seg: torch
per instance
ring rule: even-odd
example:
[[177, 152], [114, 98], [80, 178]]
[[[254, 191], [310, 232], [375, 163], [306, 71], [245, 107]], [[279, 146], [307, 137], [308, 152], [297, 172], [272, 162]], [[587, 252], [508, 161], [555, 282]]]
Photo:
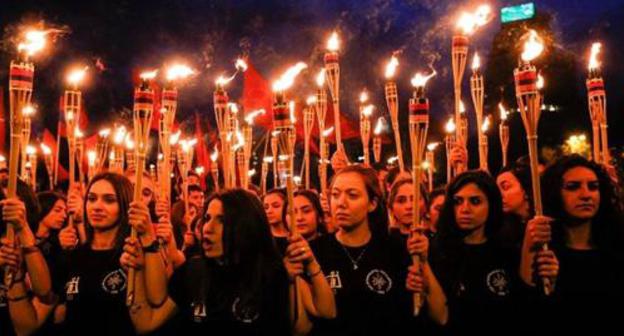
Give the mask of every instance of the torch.
[[[536, 31], [530, 30], [524, 44], [524, 50], [521, 56], [521, 61], [518, 67], [514, 71], [516, 96], [522, 119], [527, 135], [531, 173], [535, 216], [543, 216], [541, 196], [540, 177], [538, 167], [538, 151], [537, 134], [542, 102], [536, 67], [531, 62], [542, 53], [544, 46]], [[543, 284], [546, 295], [549, 295], [552, 289], [549, 279], [543, 279]], [[548, 246], [544, 244], [542, 249], [547, 250]]]
[[[193, 148], [197, 142], [197, 139], [191, 139], [179, 140], [180, 144], [177, 156], [178, 167], [182, 178], [182, 190], [184, 201], [185, 214], [189, 214], [188, 184], [188, 173], [192, 164], [193, 160]], [[189, 230], [188, 226], [186, 230]]]
[[440, 142], [433, 142], [435, 143], [431, 143], [427, 144], [426, 161], [427, 163], [428, 161], [428, 167], [427, 171], [428, 175], [428, 191], [431, 192], [433, 191], [433, 175], [435, 168], [435, 149], [439, 146]]
[[271, 151], [274, 159], [273, 162], [273, 187], [276, 188], [278, 187], [278, 159], [277, 161], [278, 155], [278, 140], [279, 132], [275, 131], [274, 130], [271, 134]]
[[502, 152], [502, 159], [503, 167], [507, 167], [507, 159], [509, 140], [510, 135], [509, 135], [508, 114], [503, 105], [499, 103], [500, 118], [499, 131], [499, 135]]
[[490, 116], [487, 116], [483, 121], [480, 128], [479, 145], [480, 165], [480, 169], [485, 171], [489, 171], [488, 164], [488, 141], [487, 132], [490, 126]]
[[211, 176], [213, 180], [214, 184], [215, 192], [219, 192], [219, 174], [218, 157], [219, 155], [218, 148], [215, 146], [214, 150], [210, 157], [211, 161]]
[[308, 107], [304, 111], [304, 152], [305, 186], [306, 189], [310, 189], [310, 174], [311, 176], [310, 167], [310, 141], [312, 130], [314, 126], [315, 110], [314, 111], [317, 98], [316, 96], [309, 96], [306, 102]]
[[242, 133], [244, 140], [243, 151], [243, 165], [244, 167], [241, 174], [242, 179], [241, 186], [247, 190], [249, 182], [249, 177], [246, 173], [249, 168], [250, 164], [253, 145], [253, 124], [256, 117], [265, 113], [265, 109], [260, 109], [248, 113], [244, 119], [245, 123], [242, 129]]
[[76, 159], [78, 163], [78, 180], [81, 185], [84, 181], [84, 177], [83, 166], [82, 164], [84, 160], [84, 135], [82, 131], [77, 127], [75, 130], [75, 144], [76, 146], [75, 151]]
[[[484, 91], [484, 83], [483, 76], [480, 71], [480, 60], [479, 56], [476, 52], [473, 59], [472, 68], [473, 73], [470, 79], [471, 94], [476, 116], [477, 129], [478, 133], [479, 162], [479, 166], [481, 170], [487, 171], [487, 159], [486, 154], [484, 154], [482, 150], [484, 147], [483, 140], [487, 141], [487, 137], [483, 135], [482, 126], [484, 122], [483, 119]], [[487, 148], [487, 144], [485, 144], [485, 148]]]
[[32, 187], [36, 192], [36, 180], [37, 162], [36, 147], [32, 146], [33, 145], [28, 145], [25, 150], [27, 162], [26, 162], [31, 169], [27, 173], [26, 177], [28, 182], [29, 180]]
[[[84, 78], [87, 68], [72, 70], [67, 78], [70, 89], [66, 89], [64, 93], [64, 102], [66, 130], [69, 152], [69, 177], [70, 191], [75, 181], [75, 168], [77, 159], [76, 156], [78, 149], [76, 135], [80, 133], [75, 126], [79, 124], [80, 109], [82, 102], [82, 95], [79, 89], [79, 84]], [[71, 215], [70, 217], [70, 224], [71, 222]]]
[[327, 138], [330, 136], [334, 129], [334, 127], [330, 127], [322, 132], [320, 141], [321, 145], [320, 152], [319, 177], [320, 181], [321, 193], [327, 193], [327, 167], [329, 163], [328, 156], [329, 158], [329, 144]]
[[385, 84], [385, 96], [387, 105], [389, 112], [394, 135], [399, 167], [401, 172], [405, 171], [403, 156], [399, 123], [398, 110], [398, 92], [396, 83], [391, 79], [393, 78], [399, 63], [397, 58], [393, 55], [386, 67], [385, 76], [387, 80]]
[[226, 151], [227, 161], [228, 168], [231, 173], [229, 174], [230, 178], [226, 185], [227, 189], [236, 187], [237, 180], [236, 167], [236, 150], [239, 148], [234, 148], [236, 139], [238, 141], [241, 138], [237, 137], [239, 130], [239, 126], [237, 117], [238, 111], [238, 106], [234, 103], [228, 103], [229, 111], [226, 117], [225, 125], [226, 129]]
[[[436, 75], [435, 71], [428, 76], [424, 76], [419, 73], [410, 81], [415, 88], [413, 96], [409, 101], [409, 124], [412, 161], [413, 194], [414, 192], [413, 203], [412, 234], [422, 234], [423, 227], [421, 221], [420, 202], [421, 194], [422, 158], [426, 143], [429, 119], [429, 102], [425, 95], [425, 87], [427, 80]], [[414, 294], [414, 316], [418, 315], [423, 304], [421, 294]], [[421, 267], [421, 256], [413, 256], [413, 262], [416, 267]]]
[[588, 102], [590, 114], [592, 122], [593, 140], [593, 154], [595, 162], [609, 164], [610, 158], [607, 136], [607, 128], [606, 93], [603, 79], [600, 70], [600, 62], [596, 59], [601, 49], [601, 43], [593, 43], [588, 67], [589, 73], [586, 81], [586, 85], [588, 92]]
[[133, 135], [131, 133], [127, 133], [126, 135], [125, 142], [125, 159], [126, 165], [128, 170], [131, 171], [135, 169], [135, 143], [133, 139]]
[[379, 117], [377, 120], [375, 128], [373, 134], [374, 132], [373, 143], [373, 151], [375, 162], [377, 163], [381, 161], [382, 145], [382, 139], [381, 135], [383, 131], [385, 120], [383, 117]]
[[333, 32], [327, 43], [327, 51], [324, 56], [325, 70], [325, 74], [332, 99], [332, 103], [334, 115], [334, 125], [336, 129], [336, 138], [337, 150], [343, 150], [342, 138], [341, 137], [340, 117], [339, 94], [340, 73], [339, 56], [338, 52], [340, 43], [337, 33]]
[[49, 181], [49, 190], [53, 190], [54, 188], [53, 177], [53, 166], [52, 153], [51, 148], [44, 144], [44, 143], [40, 143], [40, 147], [44, 156], [44, 160], [46, 171], [48, 175]]
[[273, 163], [274, 160], [272, 156], [268, 156], [264, 155], [263, 160], [261, 168], [261, 187], [262, 195], [266, 195], [267, 183], [267, 179], [268, 175], [269, 165]]
[[369, 148], [371, 128], [371, 123], [370, 118], [372, 114], [374, 107], [373, 105], [364, 105], [368, 100], [368, 93], [365, 91], [363, 91], [360, 96], [360, 132], [363, 149], [364, 159], [364, 164], [370, 167], [370, 155]]
[[21, 140], [22, 144], [21, 149], [21, 160], [22, 164], [21, 168], [21, 175], [25, 180], [28, 176], [28, 172], [26, 170], [26, 163], [28, 162], [26, 150], [29, 145], [31, 132], [31, 118], [35, 112], [35, 108], [31, 105], [27, 105], [22, 111], [22, 118], [23, 122], [21, 130], [22, 130]]
[[451, 158], [451, 153], [452, 149], [455, 144], [455, 137], [456, 125], [452, 116], [447, 122], [445, 126], [445, 134], [446, 132], [445, 141], [445, 146], [447, 165], [446, 163], [447, 171], [447, 185], [453, 177], [453, 172]]
[[110, 129], [106, 128], [108, 129], [103, 129], [98, 132], [98, 140], [96, 144], [95, 155], [95, 170], [92, 175], [93, 176], [98, 173], [102, 172], [108, 153], [109, 141]]
[[89, 182], [97, 172], [98, 159], [96, 150], [89, 150], [87, 153], [88, 167], [87, 174]]

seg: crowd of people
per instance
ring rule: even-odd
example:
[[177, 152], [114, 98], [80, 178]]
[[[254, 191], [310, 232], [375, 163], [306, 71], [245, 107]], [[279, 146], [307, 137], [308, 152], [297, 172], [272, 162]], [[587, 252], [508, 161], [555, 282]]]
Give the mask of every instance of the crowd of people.
[[[298, 188], [290, 205], [285, 189], [276, 188], [262, 194], [254, 187], [215, 191], [202, 189], [199, 176], [189, 175], [188, 193], [181, 193], [178, 186], [169, 198], [158, 197], [158, 183], [148, 175], [143, 176], [140, 202], [133, 199], [135, 173], [101, 172], [85, 184], [73, 183], [69, 190], [35, 192], [31, 185], [18, 181], [17, 198], [5, 198], [7, 173], [1, 172], [1, 233], [11, 224], [15, 231], [14, 239], [2, 238], [0, 250], [0, 275], [13, 275], [0, 285], [0, 335], [405, 335], [461, 335], [528, 332], [539, 334], [587, 330], [622, 333], [618, 306], [624, 299], [624, 220], [618, 180], [604, 167], [577, 155], [562, 157], [544, 166], [541, 175], [544, 216], [535, 216], [529, 165], [522, 158], [496, 174], [472, 169], [431, 190], [421, 186], [420, 208], [423, 225], [414, 226], [414, 188], [411, 173], [394, 168], [345, 163], [345, 154], [338, 151], [332, 161], [334, 172], [326, 193]], [[458, 166], [466, 163], [466, 151], [455, 149], [452, 162]], [[134, 296], [127, 300], [129, 286]]]

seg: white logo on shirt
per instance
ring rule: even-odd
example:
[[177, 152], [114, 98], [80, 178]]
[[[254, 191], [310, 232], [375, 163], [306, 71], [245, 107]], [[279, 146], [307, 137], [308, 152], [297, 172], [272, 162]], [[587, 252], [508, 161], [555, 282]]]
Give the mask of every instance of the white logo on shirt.
[[366, 279], [366, 283], [369, 289], [374, 292], [380, 294], [384, 295], [388, 293], [392, 287], [392, 280], [385, 271], [376, 269], [374, 269], [368, 273]]
[[119, 269], [112, 272], [105, 276], [101, 284], [104, 291], [110, 294], [118, 294], [126, 288], [126, 284], [127, 280], [126, 275], [121, 269]]
[[329, 284], [332, 289], [338, 289], [342, 288], [342, 284], [341, 279], [339, 273], [339, 271], [331, 271], [326, 277], [327, 280]]
[[65, 287], [66, 289], [66, 299], [68, 300], [72, 300], [74, 295], [79, 294], [79, 289], [80, 277], [76, 276], [71, 278], [71, 280], [67, 282]]
[[205, 304], [202, 302], [196, 302], [191, 304], [192, 309], [193, 313], [193, 321], [197, 323], [200, 323], [207, 317]]
[[251, 307], [243, 307], [240, 303], [240, 298], [237, 297], [234, 301], [232, 305], [232, 314], [236, 320], [245, 323], [252, 323], [259, 318], [259, 314], [256, 310]]
[[486, 282], [489, 290], [494, 294], [498, 296], [505, 296], [509, 294], [509, 290], [508, 286], [509, 282], [506, 273], [503, 269], [496, 269], [491, 272], [487, 275]]

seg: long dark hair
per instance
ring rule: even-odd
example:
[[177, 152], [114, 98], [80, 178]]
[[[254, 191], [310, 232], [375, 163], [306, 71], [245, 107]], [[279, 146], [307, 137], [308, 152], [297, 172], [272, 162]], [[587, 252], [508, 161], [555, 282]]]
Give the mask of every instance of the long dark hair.
[[438, 236], [441, 244], [448, 243], [460, 243], [463, 239], [466, 233], [461, 231], [458, 226], [456, 221], [454, 207], [454, 195], [466, 185], [473, 183], [486, 195], [489, 206], [488, 217], [485, 223], [485, 235], [488, 240], [493, 239], [503, 223], [502, 202], [502, 198], [499, 190], [494, 180], [488, 173], [478, 170], [471, 170], [463, 173], [455, 177], [448, 185], [443, 208], [441, 211], [438, 223]]
[[523, 189], [528, 200], [529, 204], [529, 211], [531, 218], [534, 212], [533, 203], [532, 185], [530, 169], [530, 165], [524, 160], [519, 160], [507, 166], [502, 168], [498, 175], [499, 176], [504, 173], [509, 172], [516, 178]]
[[371, 233], [378, 236], [387, 236], [388, 232], [388, 227], [387, 214], [383, 194], [377, 178], [377, 172], [373, 169], [359, 164], [345, 167], [333, 176], [331, 183], [331, 187], [338, 176], [349, 173], [356, 173], [361, 177], [365, 185], [369, 201], [376, 201], [377, 207], [372, 212], [368, 213], [368, 221]]
[[[223, 265], [229, 274], [231, 282], [227, 284], [240, 294], [240, 300], [244, 305], [259, 308], [263, 300], [263, 289], [278, 276], [286, 276], [285, 270], [273, 239], [264, 209], [259, 199], [251, 193], [243, 189], [230, 189], [212, 195], [207, 201], [201, 216], [205, 216], [208, 206], [214, 199], [222, 202], [223, 210]], [[207, 293], [213, 293], [220, 288], [209, 288], [211, 284], [210, 279], [205, 279], [199, 286], [197, 294], [205, 297]], [[201, 230], [206, 221], [202, 219], [199, 223]]]
[[564, 223], [569, 217], [564, 209], [561, 192], [563, 185], [563, 175], [572, 168], [581, 167], [587, 168], [595, 173], [599, 182], [600, 202], [598, 211], [591, 222], [591, 240], [596, 247], [602, 250], [622, 253], [624, 249], [624, 228], [622, 206], [616, 187], [603, 167], [578, 155], [563, 156], [543, 172], [542, 196], [544, 204], [544, 211], [546, 215], [554, 218], [553, 227], [553, 245], [561, 247], [565, 246]]
[[94, 232], [93, 228], [89, 222], [87, 214], [87, 210], [88, 194], [93, 184], [101, 180], [105, 180], [111, 184], [114, 190], [119, 207], [119, 216], [115, 225], [119, 227], [115, 240], [115, 244], [114, 249], [120, 251], [123, 246], [125, 238], [129, 235], [130, 229], [128, 222], [128, 217], [129, 205], [132, 199], [133, 193], [133, 187], [129, 179], [122, 175], [110, 172], [104, 172], [94, 176], [87, 186], [85, 196], [83, 209], [84, 213], [83, 214], [85, 222], [85, 228], [87, 239], [86, 245], [89, 249], [93, 238]]

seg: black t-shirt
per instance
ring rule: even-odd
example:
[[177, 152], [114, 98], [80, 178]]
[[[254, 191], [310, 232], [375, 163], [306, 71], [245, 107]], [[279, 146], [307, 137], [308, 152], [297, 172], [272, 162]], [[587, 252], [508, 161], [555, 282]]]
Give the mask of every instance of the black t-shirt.
[[4, 284], [4, 273], [3, 269], [0, 269], [0, 335], [6, 335], [11, 336], [15, 335], [12, 322], [10, 317], [7, 296], [8, 289]]
[[285, 256], [286, 250], [289, 244], [288, 238], [286, 237], [273, 237], [274, 242], [278, 252], [281, 257]]
[[67, 251], [59, 261], [58, 279], [52, 282], [56, 285], [55, 291], [66, 306], [66, 317], [62, 327], [64, 335], [135, 335], [134, 329], [125, 302], [126, 298], [127, 278], [125, 271], [121, 269], [119, 263], [120, 251], [112, 250], [93, 250], [85, 246], [72, 251]]
[[510, 330], [516, 323], [516, 313], [513, 300], [518, 284], [515, 258], [512, 253], [489, 241], [483, 244], [471, 245], [460, 243], [456, 246], [447, 246], [436, 244], [432, 247], [431, 258], [431, 266], [446, 295], [449, 308], [449, 321], [446, 329], [450, 335], [466, 335], [499, 333], [504, 330]]
[[353, 248], [344, 246], [337, 241], [335, 235], [325, 235], [312, 242], [311, 246], [331, 288], [335, 294], [337, 309], [337, 316], [334, 320], [314, 319], [314, 335], [390, 335], [399, 334], [409, 323], [411, 314], [412, 296], [405, 288], [405, 278], [410, 260], [405, 248], [400, 248], [401, 244], [392, 242], [388, 237], [374, 237], [364, 246]]
[[180, 312], [180, 329], [178, 330], [181, 335], [201, 335], [205, 334], [224, 335], [288, 335], [290, 331], [288, 315], [288, 281], [286, 272], [281, 264], [274, 266], [275, 270], [261, 287], [261, 293], [256, 303], [246, 303], [238, 286], [237, 278], [241, 274], [202, 258], [197, 258], [186, 263], [174, 273], [169, 286], [169, 296], [176, 304]]

